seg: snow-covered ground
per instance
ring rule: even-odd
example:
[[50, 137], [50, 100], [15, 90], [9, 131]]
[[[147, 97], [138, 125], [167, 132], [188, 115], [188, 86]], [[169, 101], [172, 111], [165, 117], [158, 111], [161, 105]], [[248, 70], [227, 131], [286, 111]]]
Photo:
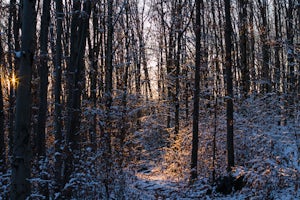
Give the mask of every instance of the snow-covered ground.
[[[282, 109], [280, 98], [275, 95], [268, 95], [270, 96], [259, 98], [250, 98], [246, 101], [238, 103], [235, 109], [235, 133], [236, 167], [233, 171], [234, 176], [244, 175], [246, 184], [241, 190], [233, 192], [228, 195], [219, 194], [215, 191], [215, 187], [211, 183], [211, 177], [205, 178], [201, 178], [190, 186], [186, 172], [189, 168], [189, 157], [185, 158], [179, 165], [186, 164], [186, 166], [180, 166], [186, 169], [181, 171], [182, 175], [177, 179], [171, 176], [169, 168], [173, 163], [168, 162], [166, 158], [156, 160], [155, 164], [150, 164], [135, 173], [134, 178], [128, 181], [127, 194], [127, 199], [155, 200], [156, 199], [214, 199], [231, 200], [241, 199], [258, 200], [263, 199], [286, 200], [293, 200], [300, 199], [299, 149], [300, 139], [300, 131], [299, 110], [297, 106], [292, 109], [291, 118], [283, 118]], [[220, 125], [225, 118], [225, 111], [220, 111], [218, 120], [217, 153], [222, 154], [225, 148], [224, 139], [226, 136], [225, 125]], [[182, 155], [188, 155], [189, 148], [188, 143], [183, 140], [190, 140], [191, 129], [182, 129], [181, 134], [186, 135], [181, 142], [181, 151], [177, 154]], [[217, 175], [225, 174], [226, 163], [221, 163], [226, 160], [225, 154], [218, 156], [216, 162], [220, 162], [216, 165], [220, 168]], [[203, 132], [212, 132], [213, 128], [207, 125], [206, 129], [201, 123]], [[209, 160], [200, 160], [208, 157], [200, 155], [199, 162], [209, 162]], [[207, 143], [207, 140], [200, 137], [208, 137], [203, 133], [198, 137]], [[170, 156], [170, 153], [163, 152], [162, 157]], [[171, 147], [165, 151], [173, 151]], [[206, 170], [204, 169], [199, 169], [200, 173]], [[147, 164], [147, 160], [144, 160], [143, 165]], [[204, 142], [200, 143], [200, 149]], [[206, 148], [209, 155], [209, 147]], [[143, 144], [146, 145], [154, 146], [152, 144]]]
[[[180, 132], [175, 141], [171, 129], [164, 129], [164, 122], [156, 112], [153, 116], [145, 116], [142, 122], [142, 128], [129, 135], [125, 147], [126, 156], [123, 179], [124, 183], [117, 172], [113, 175], [113, 183], [108, 187], [111, 193], [110, 199], [118, 200], [117, 194], [123, 184], [125, 199], [130, 200], [178, 200], [206, 199], [231, 200], [300, 200], [300, 176], [299, 159], [300, 135], [299, 104], [291, 107], [285, 107], [282, 99], [275, 94], [271, 94], [260, 98], [254, 96], [244, 101], [235, 102], [234, 128], [235, 138], [235, 151], [236, 167], [232, 170], [233, 177], [244, 176], [245, 186], [240, 190], [227, 195], [216, 193], [216, 187], [213, 183], [212, 172], [215, 168], [216, 178], [226, 175], [226, 119], [225, 106], [221, 103], [214, 111], [214, 107], [202, 108], [199, 123], [200, 127], [198, 169], [198, 180], [192, 184], [189, 184], [191, 140], [191, 122], [181, 125]], [[88, 150], [81, 162], [79, 173], [74, 178], [72, 183], [77, 193], [73, 195], [75, 199], [105, 199], [106, 188], [103, 179], [105, 175], [102, 166], [101, 154], [93, 154]], [[9, 191], [10, 174], [0, 174], [0, 200], [5, 199]], [[212, 165], [213, 134], [216, 129], [216, 153], [215, 166]], [[35, 193], [31, 195], [36, 197], [41, 194]], [[213, 118], [216, 110], [218, 118]]]

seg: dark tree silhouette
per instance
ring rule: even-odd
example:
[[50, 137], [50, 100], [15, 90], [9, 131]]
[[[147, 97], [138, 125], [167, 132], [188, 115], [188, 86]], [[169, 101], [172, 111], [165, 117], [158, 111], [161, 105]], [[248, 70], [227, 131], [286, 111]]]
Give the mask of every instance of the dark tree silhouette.
[[232, 170], [231, 169], [234, 165], [234, 147], [233, 122], [233, 93], [232, 72], [232, 60], [231, 56], [232, 46], [232, 42], [231, 35], [233, 31], [231, 23], [230, 0], [225, 0], [225, 51], [226, 55], [225, 56], [226, 78], [226, 100], [227, 104], [226, 106], [227, 128], [227, 152], [228, 170]]
[[62, 188], [62, 131], [62, 118], [61, 91], [62, 61], [62, 23], [64, 15], [63, 12], [63, 5], [62, 1], [56, 1], [56, 20], [57, 24], [56, 37], [56, 44], [55, 67], [54, 72], [55, 70], [55, 78], [54, 95], [55, 101], [54, 112], [55, 146], [55, 164], [54, 181], [55, 179], [54, 190], [58, 195]]
[[191, 165], [191, 179], [192, 181], [196, 179], [197, 179], [197, 172], [198, 152], [198, 148], [199, 116], [199, 104], [200, 82], [200, 78], [201, 56], [201, 23], [200, 19], [201, 15], [201, 6], [203, 5], [203, 1], [201, 0], [197, 0], [196, 3], [196, 24], [195, 28], [196, 40], [196, 53], [195, 68], [194, 97], [194, 101], [193, 122], [193, 135], [192, 144]]
[[47, 108], [48, 74], [48, 56], [49, 58], [48, 51], [48, 34], [50, 18], [50, 4], [51, 0], [44, 0], [43, 3], [43, 13], [41, 19], [40, 45], [40, 62], [39, 75], [40, 79], [39, 98], [39, 106], [38, 121], [37, 126], [38, 124], [36, 136], [37, 136], [37, 153], [39, 157], [44, 157], [46, 153], [45, 140], [46, 117], [47, 112]]
[[[5, 143], [4, 124], [5, 121], [4, 116], [3, 96], [2, 87], [2, 81], [0, 77], [0, 172], [4, 173], [6, 166], [6, 148]], [[3, 60], [3, 49], [1, 41], [1, 33], [0, 35], [0, 66], [3, 66], [4, 61]]]
[[[89, 25], [89, 19], [91, 11], [91, 2], [92, 1], [88, 0], [83, 3], [83, 8], [81, 8], [82, 1], [78, 0], [73, 1], [73, 12], [74, 12], [71, 24], [71, 48], [70, 61], [68, 67], [68, 89], [67, 110], [68, 114], [66, 126], [66, 165], [64, 175], [64, 182], [66, 185], [69, 181], [71, 176], [75, 171], [76, 167], [79, 162], [78, 156], [80, 155], [80, 148], [81, 134], [80, 130], [81, 116], [81, 109], [82, 91], [84, 84], [83, 78], [84, 72], [84, 59], [86, 44], [86, 39], [88, 31]], [[70, 198], [72, 193], [72, 189], [65, 188], [64, 197], [66, 198]]]
[[11, 200], [20, 199], [26, 199], [31, 193], [30, 182], [29, 180], [31, 172], [30, 161], [31, 154], [30, 141], [31, 108], [31, 83], [32, 69], [35, 46], [34, 47], [36, 17], [35, 8], [36, 0], [24, 0], [23, 3], [22, 24], [21, 53], [21, 61], [19, 73], [18, 72], [19, 81], [17, 89], [16, 112], [16, 130], [14, 134], [14, 141], [12, 163], [12, 172], [11, 195]]

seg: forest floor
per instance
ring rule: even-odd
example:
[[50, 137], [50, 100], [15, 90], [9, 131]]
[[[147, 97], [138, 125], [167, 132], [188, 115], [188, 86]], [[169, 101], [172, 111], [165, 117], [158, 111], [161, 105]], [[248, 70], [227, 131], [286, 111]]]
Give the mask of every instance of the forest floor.
[[[221, 194], [216, 192], [216, 186], [212, 184], [211, 177], [207, 178], [201, 178], [191, 186], [188, 180], [189, 156], [189, 147], [183, 147], [179, 154], [188, 156], [185, 161], [180, 163], [186, 169], [181, 171], [183, 175], [177, 179], [171, 176], [169, 169], [174, 161], [166, 161], [166, 158], [149, 160], [149, 157], [143, 160], [139, 170], [135, 173], [134, 177], [127, 182], [128, 199], [154, 200], [157, 199], [180, 199], [184, 200], [193, 199], [241, 199], [257, 200], [264, 199], [287, 200], [293, 200], [300, 199], [300, 172], [299, 161], [300, 131], [299, 106], [292, 107], [294, 117], [288, 118], [283, 118], [281, 102], [272, 95], [268, 97], [249, 99], [239, 104], [235, 109], [235, 129], [236, 167], [233, 171], [234, 176], [244, 176], [245, 185], [241, 190], [233, 192], [227, 195]], [[225, 148], [224, 141], [226, 137], [226, 128], [225, 125], [218, 127], [217, 149], [218, 148], [217, 154], [225, 151], [220, 148]], [[217, 159], [217, 176], [225, 174], [226, 161], [225, 155], [220, 155]], [[203, 141], [200, 145], [207, 144], [207, 140], [211, 139], [204, 134], [200, 134], [199, 139]], [[205, 157], [200, 155], [201, 159], [199, 159], [200, 167], [206, 167], [200, 162], [209, 162], [209, 156]], [[225, 114], [221, 112], [221, 116], [218, 120], [218, 124], [224, 124]], [[190, 140], [191, 130], [182, 130], [182, 135], [188, 135]], [[212, 132], [212, 127], [206, 126], [209, 128], [202, 128], [203, 132]], [[172, 151], [172, 146], [162, 153], [162, 157], [166, 157], [167, 153], [165, 151]], [[161, 148], [153, 149], [151, 154], [156, 151], [162, 151]], [[207, 171], [200, 169], [200, 176]], [[149, 142], [157, 143], [157, 140], [149, 140]], [[209, 153], [208, 147], [205, 152]], [[212, 174], [209, 171], [205, 174]]]
[[[179, 136], [175, 137], [171, 134], [172, 130], [164, 128], [164, 116], [160, 117], [158, 112], [154, 112], [143, 118], [143, 128], [135, 131], [129, 140], [135, 149], [129, 151], [138, 157], [133, 161], [128, 161], [129, 165], [125, 169], [125, 200], [186, 200], [201, 199], [240, 200], [296, 200], [300, 199], [300, 110], [299, 104], [288, 107], [280, 97], [271, 94], [266, 96], [259, 97], [255, 96], [243, 101], [235, 102], [234, 122], [235, 162], [236, 167], [231, 171], [234, 177], [244, 176], [244, 187], [240, 190], [232, 192], [226, 195], [217, 192], [213, 179], [213, 169], [215, 173], [215, 178], [226, 175], [226, 114], [225, 103], [220, 103], [218, 107], [212, 106], [203, 106], [200, 113], [199, 130], [198, 180], [192, 184], [189, 184], [191, 143], [192, 137], [191, 122], [181, 125]], [[97, 160], [92, 157], [86, 160], [82, 168], [82, 172], [78, 178], [80, 184], [76, 185], [78, 193], [74, 199], [103, 199], [103, 185], [97, 171], [103, 172], [98, 163], [90, 164]], [[9, 183], [10, 173], [0, 175], [0, 200], [5, 199], [9, 191]], [[216, 156], [213, 160], [213, 141], [214, 135], [216, 140]], [[118, 190], [118, 176], [116, 176], [113, 187]], [[94, 175], [89, 171], [96, 169]], [[208, 105], [203, 99], [202, 105]], [[116, 197], [111, 199], [120, 199]]]

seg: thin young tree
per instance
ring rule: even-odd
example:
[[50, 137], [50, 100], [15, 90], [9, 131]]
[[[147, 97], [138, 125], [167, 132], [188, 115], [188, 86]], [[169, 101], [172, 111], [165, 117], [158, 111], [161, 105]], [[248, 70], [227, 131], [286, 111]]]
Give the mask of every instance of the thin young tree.
[[[3, 173], [5, 172], [6, 160], [6, 149], [5, 142], [4, 123], [5, 120], [4, 115], [3, 95], [2, 88], [2, 78], [4, 77], [0, 77], [0, 174], [1, 172]], [[2, 67], [4, 64], [3, 57], [3, 51], [1, 35], [0, 33], [0, 66]]]
[[248, 33], [247, 16], [247, 12], [248, 0], [240, 0], [238, 1], [239, 11], [239, 33], [240, 39], [239, 43], [240, 57], [239, 63], [241, 71], [242, 87], [242, 95], [247, 98], [250, 88], [250, 78], [248, 62], [247, 55], [248, 41], [247, 36], [248, 38]]
[[[300, 25], [300, 0], [298, 0], [296, 5], [298, 6], [296, 6], [297, 10], [297, 24], [299, 24], [295, 27], [298, 27], [297, 30], [298, 34], [299, 32], [300, 32], [300, 27], [299, 29]], [[296, 88], [299, 95], [300, 92], [300, 76], [298, 72], [297, 78], [297, 86]], [[300, 70], [300, 63], [298, 60], [298, 71]], [[300, 60], [300, 56], [298, 53], [297, 59]], [[300, 35], [299, 33], [298, 35], [298, 41], [300, 40], [300, 36], [299, 35]], [[299, 102], [299, 101], [300, 100], [296, 101]]]
[[[93, 107], [97, 108], [97, 79], [99, 78], [99, 74], [98, 69], [100, 49], [102, 40], [101, 39], [99, 28], [100, 25], [98, 17], [100, 10], [99, 6], [96, 2], [92, 7], [92, 28], [89, 29], [88, 45], [89, 47], [89, 60], [91, 64], [91, 67], [89, 75], [90, 79], [90, 98], [93, 104]], [[96, 150], [97, 146], [96, 135], [97, 120], [97, 116], [96, 111], [93, 115], [93, 119], [91, 125], [90, 132], [89, 130], [90, 140], [90, 145], [93, 150]]]
[[226, 78], [226, 107], [227, 129], [227, 160], [228, 164], [227, 169], [229, 172], [234, 165], [234, 144], [233, 125], [234, 121], [233, 120], [233, 90], [232, 69], [232, 60], [231, 56], [232, 46], [232, 42], [231, 35], [233, 31], [231, 21], [231, 13], [230, 8], [231, 10], [230, 0], [225, 0], [225, 55]]
[[118, 153], [117, 156], [117, 162], [119, 185], [117, 194], [117, 198], [121, 200], [125, 200], [125, 178], [123, 168], [123, 167], [125, 163], [124, 155], [125, 157], [124, 150], [124, 145], [126, 137], [128, 133], [128, 119], [127, 110], [128, 98], [127, 100], [128, 94], [128, 78], [130, 66], [131, 59], [130, 56], [130, 39], [129, 34], [131, 29], [130, 28], [130, 11], [129, 0], [126, 0], [125, 5], [124, 29], [125, 39], [125, 47], [126, 53], [124, 61], [125, 61], [125, 71], [123, 68], [123, 73], [121, 74], [122, 100], [121, 99], [122, 103], [121, 115], [120, 130], [117, 136], [118, 143], [116, 144], [115, 148]]
[[107, 35], [106, 39], [105, 60], [105, 92], [104, 96], [106, 113], [105, 114], [105, 127], [103, 127], [104, 131], [103, 136], [103, 149], [104, 153], [103, 158], [105, 161], [105, 167], [104, 171], [105, 175], [105, 179], [104, 181], [106, 192], [106, 198], [109, 199], [110, 197], [110, 190], [109, 190], [111, 179], [111, 160], [110, 162], [112, 152], [111, 147], [111, 141], [112, 123], [110, 119], [111, 117], [111, 108], [113, 100], [112, 94], [113, 86], [113, 43], [114, 34], [113, 17], [114, 10], [113, 9], [113, 0], [107, 0]]
[[203, 1], [201, 0], [196, 0], [196, 23], [195, 27], [196, 41], [196, 49], [195, 68], [195, 72], [194, 93], [194, 103], [193, 108], [194, 106], [193, 115], [193, 133], [192, 144], [191, 165], [191, 178], [190, 176], [191, 181], [193, 181], [197, 179], [197, 174], [198, 152], [198, 148], [199, 122], [199, 104], [200, 82], [200, 78], [201, 56], [201, 5], [203, 5]]
[[280, 3], [279, 0], [275, 0], [273, 1], [274, 11], [274, 17], [275, 35], [275, 43], [274, 52], [274, 56], [275, 64], [274, 62], [275, 72], [274, 77], [275, 87], [275, 91], [280, 91], [280, 76], [281, 68], [280, 49], [281, 28], [280, 23], [280, 11], [279, 6], [278, 4]]
[[177, 15], [176, 23], [177, 37], [177, 49], [175, 61], [175, 95], [174, 99], [175, 109], [175, 117], [174, 121], [175, 125], [174, 130], [175, 136], [177, 136], [179, 132], [180, 120], [180, 104], [179, 100], [180, 90], [180, 63], [182, 44], [183, 29], [182, 25], [183, 23], [182, 6], [182, 0], [180, 0], [176, 3], [178, 4], [176, 9]]
[[[20, 62], [19, 63], [20, 59], [18, 58], [13, 59], [13, 52], [19, 52], [20, 50], [19, 32], [20, 28], [20, 10], [17, 5], [15, 0], [10, 0], [9, 8], [8, 27], [7, 41], [8, 45], [8, 49], [10, 53], [8, 56], [8, 61], [10, 76], [10, 78], [12, 81], [15, 75], [15, 72], [19, 66]], [[11, 81], [10, 80], [9, 99], [9, 112], [8, 116], [9, 126], [8, 130], [9, 142], [9, 153], [10, 157], [12, 155], [14, 138], [14, 133], [13, 133], [15, 126], [15, 92], [16, 88], [15, 82]]]
[[35, 48], [35, 29], [36, 17], [35, 8], [36, 0], [23, 0], [23, 7], [22, 17], [21, 60], [19, 75], [18, 73], [19, 81], [17, 88], [16, 113], [16, 129], [14, 135], [14, 141], [12, 163], [12, 176], [10, 197], [12, 200], [28, 198], [31, 192], [30, 176], [31, 172], [30, 159], [31, 150], [30, 145], [30, 135], [31, 113], [31, 82], [32, 70]]
[[268, 5], [267, 0], [258, 0], [258, 7], [259, 5], [261, 23], [259, 28], [260, 30], [260, 37], [262, 44], [262, 59], [261, 78], [261, 82], [262, 80], [261, 86], [261, 90], [263, 93], [267, 93], [271, 92], [271, 87], [270, 68], [270, 46], [268, 38], [269, 36], [268, 15]]
[[294, 27], [294, 14], [295, 0], [288, 0], [288, 5], [286, 9], [287, 16], [286, 20], [287, 28], [286, 26], [287, 46], [287, 68], [288, 72], [287, 79], [288, 84], [287, 86], [290, 97], [289, 101], [290, 101], [291, 104], [295, 95], [295, 84], [296, 86], [295, 77], [295, 66], [296, 66], [294, 62], [294, 32], [295, 34]]
[[55, 157], [54, 178], [55, 182], [54, 186], [54, 190], [56, 194], [60, 193], [62, 186], [62, 150], [61, 152], [62, 146], [62, 115], [61, 94], [61, 90], [62, 62], [62, 23], [64, 15], [63, 10], [63, 5], [62, 0], [57, 0], [56, 3], [56, 40], [55, 71], [55, 83], [54, 87], [55, 105], [54, 115], [55, 149]]
[[[82, 1], [77, 0], [73, 2], [73, 16], [71, 24], [71, 48], [70, 61], [68, 67], [68, 89], [67, 110], [68, 114], [67, 118], [66, 133], [66, 166], [64, 176], [64, 184], [68, 184], [72, 174], [75, 170], [79, 162], [81, 134], [80, 130], [81, 116], [81, 110], [82, 90], [84, 85], [83, 81], [84, 67], [84, 59], [86, 44], [86, 39], [88, 31], [90, 14], [91, 12], [91, 2], [90, 0], [83, 2], [83, 8], [81, 8]], [[72, 188], [65, 188], [64, 195], [65, 198], [70, 198], [72, 194]]]
[[48, 33], [50, 17], [50, 6], [51, 0], [44, 0], [43, 3], [43, 13], [41, 19], [40, 43], [40, 64], [39, 75], [40, 79], [39, 98], [39, 106], [37, 134], [36, 133], [37, 139], [37, 153], [39, 157], [43, 157], [46, 155], [45, 144], [45, 134], [46, 120], [47, 108], [48, 74], [48, 39]]
[[[249, 71], [251, 79], [252, 80], [256, 77], [255, 62], [255, 41], [254, 24], [254, 2], [249, 1], [249, 17], [249, 30], [248, 39], [249, 37], [248, 45], [249, 57], [248, 59]], [[257, 90], [257, 85], [256, 81], [252, 81], [251, 84], [251, 90]]]

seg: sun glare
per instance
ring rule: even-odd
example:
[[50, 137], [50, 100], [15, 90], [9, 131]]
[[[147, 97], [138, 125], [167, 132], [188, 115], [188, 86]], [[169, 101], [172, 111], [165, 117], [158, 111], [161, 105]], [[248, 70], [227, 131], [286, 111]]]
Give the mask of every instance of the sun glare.
[[18, 79], [15, 74], [16, 73], [13, 73], [10, 79], [10, 81], [11, 85], [15, 88], [16, 87], [18, 83]]

